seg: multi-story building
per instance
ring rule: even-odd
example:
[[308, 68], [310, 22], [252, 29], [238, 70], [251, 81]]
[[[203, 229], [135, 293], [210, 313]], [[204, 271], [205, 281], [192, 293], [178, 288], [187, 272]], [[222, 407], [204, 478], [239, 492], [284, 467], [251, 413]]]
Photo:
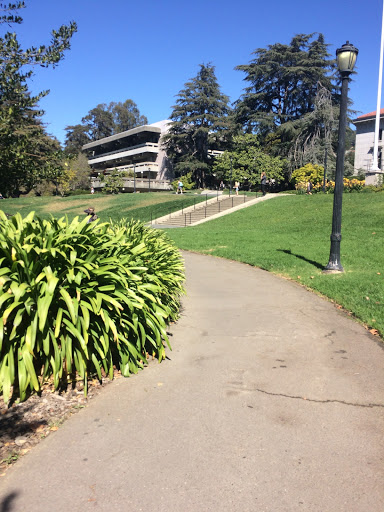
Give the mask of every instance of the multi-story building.
[[165, 152], [161, 147], [161, 138], [167, 131], [168, 121], [162, 121], [148, 125], [141, 126], [84, 145], [83, 150], [88, 156], [88, 162], [92, 169], [91, 183], [95, 189], [103, 187], [102, 175], [107, 175], [115, 170], [124, 171], [128, 176], [123, 179], [123, 191], [144, 190], [171, 190], [172, 169]]
[[384, 165], [383, 140], [384, 118], [384, 109], [381, 109], [380, 114], [379, 136], [378, 147], [378, 166], [380, 172], [372, 171], [374, 140], [376, 115], [376, 111], [360, 116], [352, 122], [356, 127], [355, 161], [354, 168], [356, 174], [363, 171], [366, 175], [366, 184], [377, 184], [380, 176], [382, 176]]

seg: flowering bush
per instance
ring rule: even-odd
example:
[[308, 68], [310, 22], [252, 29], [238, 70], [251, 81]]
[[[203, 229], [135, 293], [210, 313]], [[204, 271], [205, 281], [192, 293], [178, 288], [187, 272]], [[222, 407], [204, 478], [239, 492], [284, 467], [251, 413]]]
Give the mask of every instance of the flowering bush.
[[344, 192], [360, 192], [364, 189], [365, 185], [365, 180], [351, 179], [344, 178]]
[[[364, 190], [365, 186], [365, 180], [352, 179], [344, 178], [343, 180], [344, 188], [344, 192], [360, 192]], [[296, 190], [300, 193], [305, 193], [307, 188], [307, 182], [300, 182], [295, 185]], [[326, 181], [325, 192], [327, 193], [334, 193], [335, 183], [334, 181]], [[323, 183], [318, 181], [313, 187], [311, 191], [313, 193], [323, 192]]]
[[295, 186], [296, 191], [297, 189], [298, 194], [305, 194], [307, 191], [307, 182], [298, 182]]
[[[304, 166], [300, 168], [295, 170], [292, 174], [291, 178], [291, 182], [294, 183], [297, 190], [301, 189], [301, 184], [311, 181], [313, 186], [322, 183], [323, 179], [324, 169], [322, 166], [315, 164], [311, 164], [309, 163]], [[297, 186], [300, 185], [299, 189]]]

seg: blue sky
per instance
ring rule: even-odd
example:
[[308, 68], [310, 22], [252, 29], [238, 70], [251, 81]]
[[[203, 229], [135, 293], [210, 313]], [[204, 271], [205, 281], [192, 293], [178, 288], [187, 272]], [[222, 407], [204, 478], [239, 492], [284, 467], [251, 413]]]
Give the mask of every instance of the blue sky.
[[356, 110], [365, 113], [376, 110], [381, 30], [382, 0], [361, 0], [312, 2], [308, 0], [275, 0], [271, 2], [256, 0], [112, 0], [26, 0], [27, 8], [22, 11], [24, 24], [15, 28], [23, 47], [50, 43], [50, 31], [72, 20], [78, 22], [78, 32], [74, 35], [71, 49], [56, 69], [36, 69], [30, 88], [33, 93], [46, 89], [52, 91], [41, 102], [48, 131], [63, 142], [65, 138], [65, 126], [78, 123], [96, 104], [123, 101], [129, 98], [136, 102], [142, 114], [146, 115], [150, 123], [169, 118], [177, 95], [186, 81], [197, 75], [199, 64], [211, 62], [216, 67], [216, 75], [222, 90], [233, 102], [241, 95], [244, 85], [242, 72], [233, 70], [236, 65], [249, 63], [253, 50], [278, 42], [287, 44], [296, 33], [323, 32], [331, 54], [348, 40], [358, 48], [357, 74], [350, 88], [350, 95]]

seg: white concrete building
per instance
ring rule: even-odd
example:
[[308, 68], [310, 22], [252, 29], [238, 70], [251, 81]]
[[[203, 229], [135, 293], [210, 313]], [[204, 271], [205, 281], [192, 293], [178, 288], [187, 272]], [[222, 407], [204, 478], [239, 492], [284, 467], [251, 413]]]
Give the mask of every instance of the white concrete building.
[[141, 126], [84, 145], [82, 149], [88, 155], [88, 162], [92, 169], [92, 185], [96, 188], [103, 188], [103, 183], [99, 176], [108, 174], [116, 169], [120, 171], [128, 171], [134, 177], [124, 178], [123, 191], [144, 190], [171, 190], [172, 169], [169, 161], [165, 153], [161, 148], [161, 137], [166, 133], [169, 121], [165, 120], [153, 124]]
[[384, 166], [383, 140], [384, 120], [384, 109], [381, 109], [380, 114], [379, 139], [378, 144], [378, 165], [380, 172], [372, 172], [375, 127], [376, 111], [360, 116], [352, 122], [356, 127], [355, 161], [354, 166], [355, 172], [356, 174], [362, 171], [366, 174], [366, 184], [377, 184], [381, 178]]

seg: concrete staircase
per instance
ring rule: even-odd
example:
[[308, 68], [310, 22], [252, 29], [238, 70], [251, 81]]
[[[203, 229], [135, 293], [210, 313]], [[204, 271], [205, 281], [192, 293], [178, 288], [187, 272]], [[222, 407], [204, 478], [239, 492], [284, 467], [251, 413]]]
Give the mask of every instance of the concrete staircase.
[[152, 221], [152, 226], [157, 228], [174, 227], [184, 227], [199, 224], [214, 217], [220, 216], [243, 207], [248, 203], [252, 204], [261, 199], [263, 199], [259, 193], [259, 198], [256, 199], [255, 195], [249, 196], [244, 195], [219, 196], [187, 208]]

